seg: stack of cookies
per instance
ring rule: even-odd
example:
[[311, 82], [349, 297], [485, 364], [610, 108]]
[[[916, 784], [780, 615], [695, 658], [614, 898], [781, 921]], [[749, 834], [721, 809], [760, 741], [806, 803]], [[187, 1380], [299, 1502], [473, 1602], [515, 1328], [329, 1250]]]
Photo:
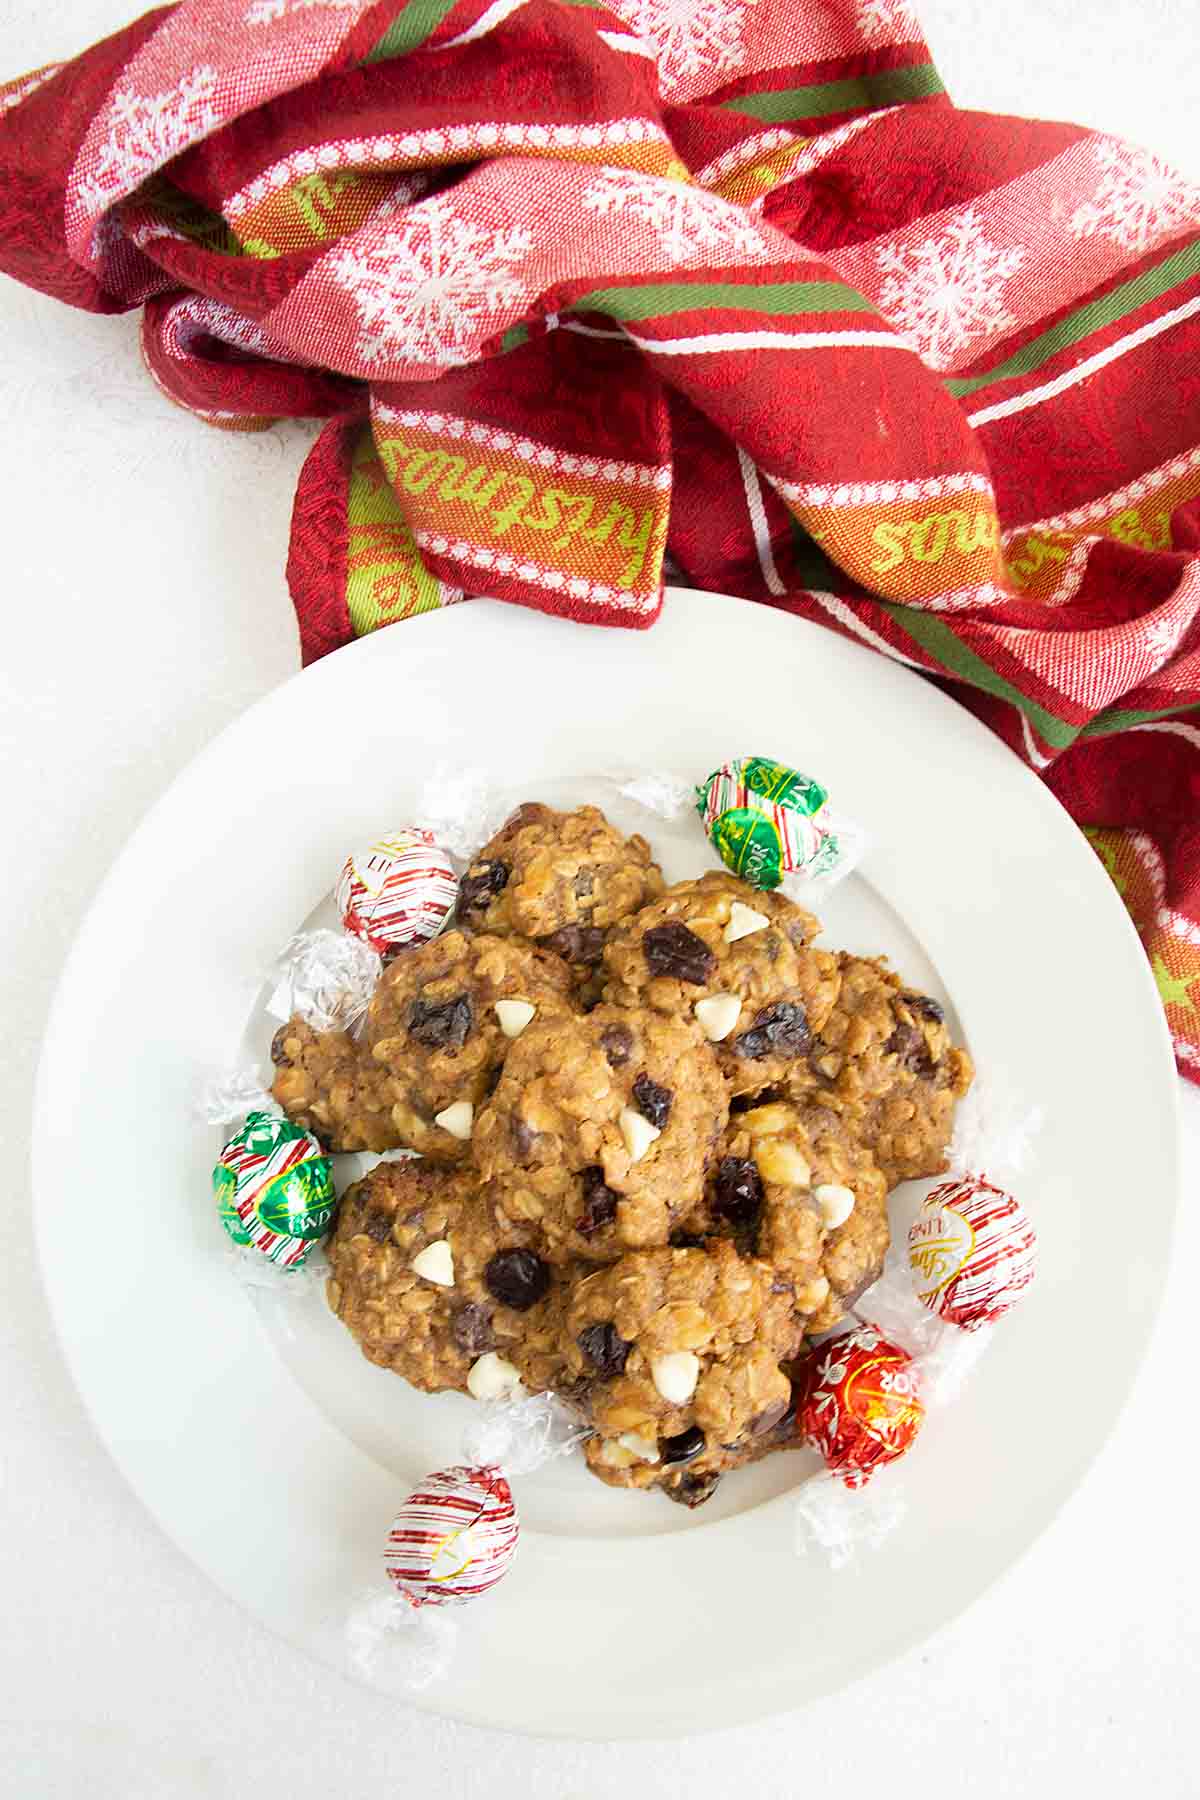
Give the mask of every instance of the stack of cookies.
[[613, 1485], [657, 1488], [690, 1506], [708, 1498], [723, 1472], [794, 1440], [791, 1365], [809, 1337], [830, 1330], [878, 1275], [888, 1246], [887, 1191], [899, 1181], [942, 1171], [956, 1103], [973, 1078], [969, 1055], [951, 1044], [939, 1003], [909, 989], [881, 962], [815, 948], [819, 922], [789, 900], [717, 871], [667, 887], [643, 837], [623, 837], [594, 806], [565, 813], [529, 803], [477, 854], [460, 886], [457, 926], [386, 966], [359, 1039], [292, 1020], [274, 1038], [275, 1099], [331, 1151], [413, 1149], [420, 1159], [383, 1162], [344, 1196], [330, 1247], [329, 1302], [370, 1358], [425, 1390], [459, 1389], [484, 1399], [552, 1389], [580, 1409], [595, 1428], [584, 1449], [592, 1472]]

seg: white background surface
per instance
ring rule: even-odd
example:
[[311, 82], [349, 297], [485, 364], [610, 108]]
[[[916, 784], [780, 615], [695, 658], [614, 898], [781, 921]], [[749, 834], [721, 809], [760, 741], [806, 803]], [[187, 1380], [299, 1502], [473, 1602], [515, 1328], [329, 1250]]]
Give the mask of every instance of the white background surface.
[[[4, 883], [0, 1107], [8, 1184], [0, 1310], [0, 1795], [96, 1800], [366, 1794], [594, 1800], [630, 1793], [821, 1795], [848, 1786], [893, 1796], [1051, 1794], [1079, 1782], [1094, 1796], [1198, 1792], [1191, 1718], [1200, 1645], [1200, 1581], [1195, 1558], [1194, 1277], [1200, 1222], [1185, 1202], [1172, 1283], [1135, 1399], [1085, 1485], [1027, 1559], [967, 1615], [885, 1673], [833, 1700], [757, 1728], [658, 1746], [555, 1745], [460, 1728], [418, 1716], [335, 1680], [252, 1626], [175, 1551], [124, 1488], [78, 1404], [50, 1331], [33, 1260], [26, 1152], [32, 1077], [47, 1004], [65, 951], [103, 873], [143, 811], [209, 736], [297, 666], [296, 631], [282, 578], [291, 494], [308, 432], [288, 427], [254, 439], [213, 434], [160, 399], [137, 364], [134, 320], [89, 318], [0, 281], [0, 487], [4, 516], [4, 654], [0, 661], [0, 802], [9, 879]], [[1194, 111], [1200, 66], [1195, 0], [924, 0], [922, 11], [940, 72], [961, 105], [1078, 119], [1146, 142], [1200, 178]], [[124, 22], [133, 0], [8, 0], [0, 11], [0, 70], [9, 75], [73, 52]], [[137, 1120], [130, 1119], [128, 1217], [94, 1220], [95, 1232], [134, 1230], [153, 1208], [153, 1172], [138, 1166]], [[1046, 1380], [1061, 1383], [1063, 1406], [1088, 1375], [1087, 1345], [1068, 1344]], [[1189, 1201], [1200, 1164], [1200, 1093], [1185, 1092]], [[1127, 1217], [1097, 1220], [1097, 1230], [1138, 1231], [1138, 1194], [1130, 1193]], [[1120, 1329], [1096, 1295], [1097, 1331]]]

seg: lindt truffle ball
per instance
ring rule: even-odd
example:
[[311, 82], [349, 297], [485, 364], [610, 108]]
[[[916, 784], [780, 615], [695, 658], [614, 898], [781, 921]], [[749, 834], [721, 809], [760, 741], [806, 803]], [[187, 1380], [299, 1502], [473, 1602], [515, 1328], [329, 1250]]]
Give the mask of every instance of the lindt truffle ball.
[[449, 858], [427, 829], [410, 826], [379, 839], [347, 859], [336, 885], [335, 900], [345, 929], [366, 942], [381, 955], [420, 945], [438, 934], [456, 905], [458, 883]]
[[921, 1429], [925, 1414], [911, 1357], [869, 1324], [861, 1324], [812, 1349], [799, 1375], [801, 1399], [797, 1414], [798, 1431], [819, 1450], [829, 1470], [852, 1489], [865, 1485], [877, 1468], [904, 1455]]
[[941, 1184], [927, 1196], [909, 1231], [909, 1260], [918, 1297], [934, 1314], [969, 1331], [999, 1319], [1017, 1302], [1036, 1276], [1037, 1234], [1021, 1204], [1012, 1195], [972, 1174]]
[[775, 889], [788, 874], [826, 875], [837, 867], [843, 854], [840, 839], [827, 813], [827, 791], [812, 779], [780, 763], [756, 757], [733, 760], [715, 771], [697, 791], [697, 807], [706, 831], [723, 862], [740, 878], [761, 889]]
[[467, 1603], [485, 1593], [506, 1574], [515, 1556], [519, 1535], [518, 1517], [508, 1481], [496, 1466], [458, 1466], [429, 1475], [404, 1503], [393, 1522], [385, 1551], [385, 1569], [394, 1586], [416, 1607]]
[[329, 1228], [336, 1202], [330, 1162], [313, 1134], [279, 1115], [251, 1111], [243, 1128], [225, 1143], [213, 1172], [213, 1188], [222, 1225], [236, 1244], [255, 1248], [271, 1261], [285, 1268], [300, 1267]]

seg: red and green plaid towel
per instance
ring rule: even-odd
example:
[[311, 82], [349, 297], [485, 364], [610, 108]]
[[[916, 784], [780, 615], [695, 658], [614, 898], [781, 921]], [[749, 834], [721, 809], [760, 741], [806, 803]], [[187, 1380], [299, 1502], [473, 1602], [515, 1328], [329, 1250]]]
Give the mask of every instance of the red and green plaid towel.
[[665, 553], [693, 585], [732, 591], [821, 622], [945, 681], [1046, 780], [1089, 833], [1143, 934], [1185, 1074], [1200, 1072], [1200, 560], [1200, 190], [1144, 151], [1075, 127], [960, 112], [949, 103], [904, 0], [283, 0], [186, 0], [153, 12], [83, 55], [0, 88], [0, 270], [75, 305], [107, 312], [142, 305], [146, 362], [164, 392], [218, 426], [250, 430], [281, 414], [328, 418], [300, 476], [288, 570], [309, 660], [366, 631], [480, 591], [599, 624], [646, 626], [658, 612]]

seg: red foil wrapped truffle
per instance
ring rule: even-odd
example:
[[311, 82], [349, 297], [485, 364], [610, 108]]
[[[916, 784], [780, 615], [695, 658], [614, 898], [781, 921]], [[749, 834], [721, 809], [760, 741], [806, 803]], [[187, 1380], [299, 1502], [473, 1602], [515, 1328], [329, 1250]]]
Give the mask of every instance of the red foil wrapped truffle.
[[819, 1450], [829, 1470], [853, 1489], [865, 1484], [877, 1468], [904, 1455], [916, 1437], [925, 1417], [912, 1358], [869, 1324], [860, 1324], [812, 1350], [800, 1374], [800, 1403], [796, 1419], [801, 1435]]

